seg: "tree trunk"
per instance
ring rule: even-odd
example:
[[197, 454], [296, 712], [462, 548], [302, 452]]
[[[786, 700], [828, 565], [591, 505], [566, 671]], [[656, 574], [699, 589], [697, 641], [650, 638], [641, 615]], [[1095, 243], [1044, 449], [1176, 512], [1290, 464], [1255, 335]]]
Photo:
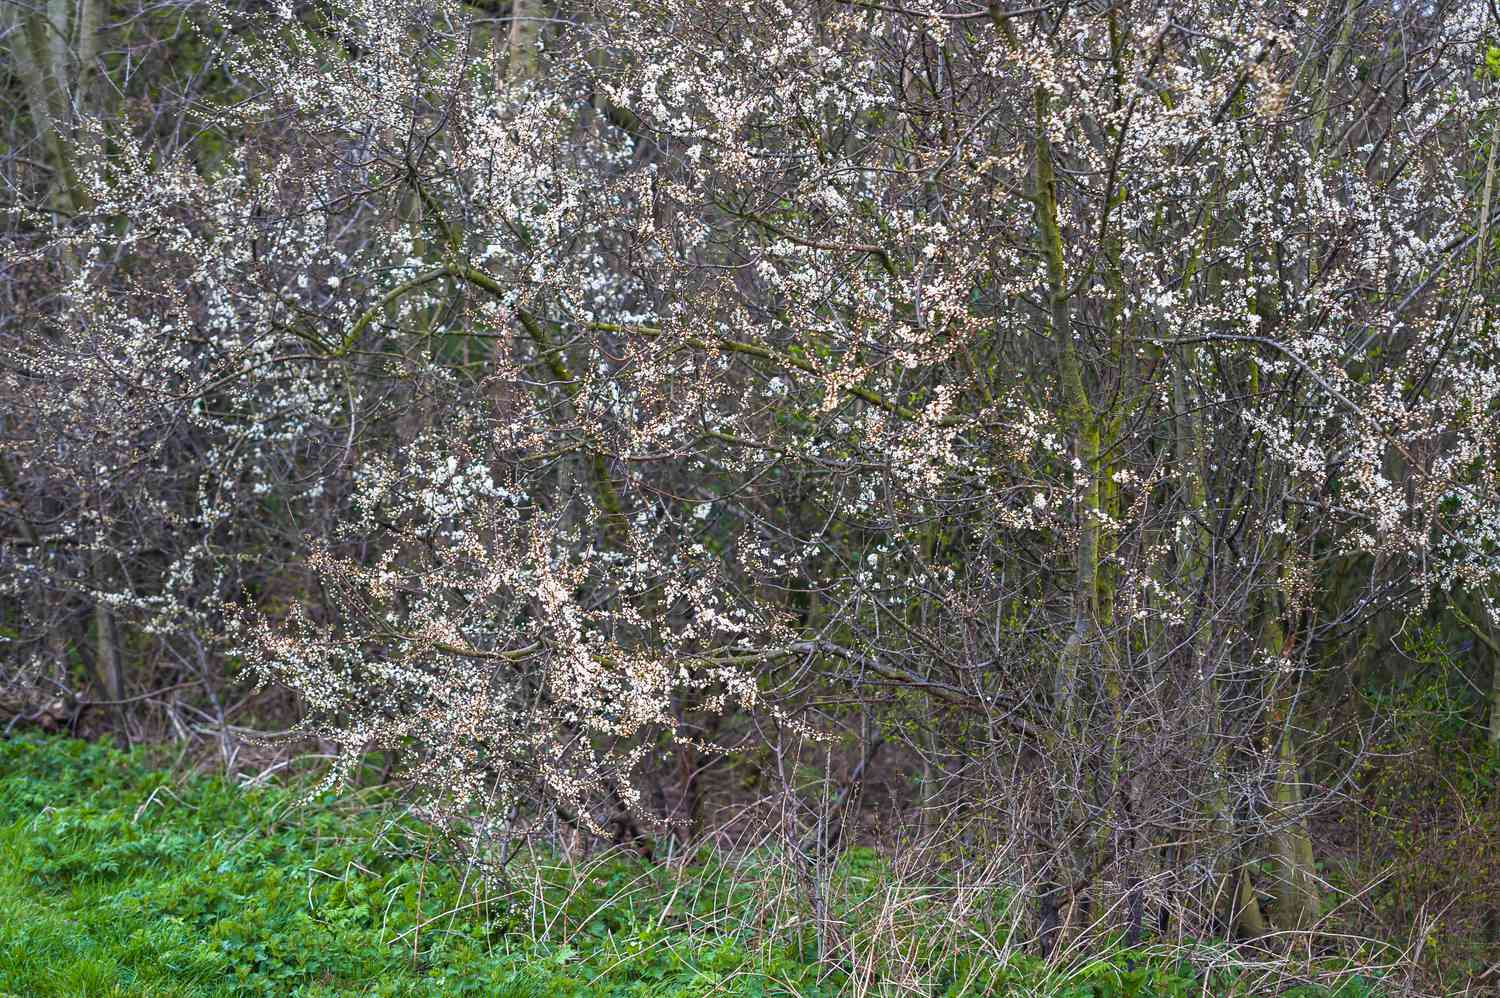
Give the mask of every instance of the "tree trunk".
[[538, 43], [540, 35], [541, 11], [539, 0], [513, 0], [512, 10], [507, 78], [512, 84], [535, 79], [539, 71], [538, 52]]

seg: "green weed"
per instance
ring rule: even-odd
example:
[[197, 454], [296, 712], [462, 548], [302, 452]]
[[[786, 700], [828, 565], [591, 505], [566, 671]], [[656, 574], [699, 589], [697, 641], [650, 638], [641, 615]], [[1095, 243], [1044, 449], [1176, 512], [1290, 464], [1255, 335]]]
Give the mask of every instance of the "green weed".
[[[1084, 998], [1173, 998], [1204, 993], [1201, 979], [1163, 959], [1123, 953], [1065, 972], [1012, 951], [955, 951], [945, 932], [924, 930], [916, 907], [899, 988], [878, 961], [857, 966], [834, 957], [819, 960], [816, 934], [806, 928], [764, 926], [763, 883], [707, 853], [684, 873], [616, 857], [577, 867], [533, 857], [516, 872], [525, 889], [488, 897], [460, 867], [438, 861], [426, 831], [374, 796], [296, 807], [296, 788], [243, 790], [206, 776], [174, 779], [140, 754], [58, 739], [20, 738], [0, 742], [0, 995], [53, 996], [450, 996], [617, 996], [621, 997], [907, 995], [913, 972], [932, 997], [1008, 994]], [[876, 853], [853, 849], [835, 875], [840, 911], [855, 925], [889, 872]], [[849, 942], [875, 953], [873, 938], [854, 933]]]

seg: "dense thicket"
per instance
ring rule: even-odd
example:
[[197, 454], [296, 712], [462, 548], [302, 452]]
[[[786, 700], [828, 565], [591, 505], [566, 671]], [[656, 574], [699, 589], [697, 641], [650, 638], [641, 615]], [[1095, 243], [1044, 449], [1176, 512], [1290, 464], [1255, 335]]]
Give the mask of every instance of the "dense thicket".
[[126, 737], [215, 738], [228, 764], [246, 724], [287, 725], [337, 746], [336, 781], [379, 750], [425, 816], [499, 876], [518, 842], [603, 837], [652, 855], [716, 837], [778, 842], [837, 953], [825, 892], [833, 856], [861, 836], [1026, 893], [1044, 951], [1087, 930], [1331, 941], [1345, 929], [1410, 938], [1418, 958], [1435, 924], [1447, 926], [1449, 966], [1481, 972], [1500, 955], [1500, 634], [1495, 625], [1500, 425], [1492, 216], [1500, 138], [1500, 25], [1483, 2], [1221, 0], [1032, 6], [826, 2], [345, 0], [273, 4], [38, 1], [4, 7], [6, 241], [0, 379], [0, 597], [11, 722], [85, 724]]

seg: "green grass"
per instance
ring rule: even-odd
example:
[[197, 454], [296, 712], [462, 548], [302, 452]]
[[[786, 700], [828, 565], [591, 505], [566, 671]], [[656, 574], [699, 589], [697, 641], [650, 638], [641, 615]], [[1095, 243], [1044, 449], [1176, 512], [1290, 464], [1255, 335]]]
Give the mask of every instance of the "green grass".
[[[367, 797], [297, 806], [295, 790], [275, 788], [247, 791], [208, 777], [174, 778], [143, 757], [73, 740], [20, 738], [0, 742], [0, 995], [48, 996], [357, 995], [641, 996], [909, 994], [914, 980], [927, 995], [1043, 994], [1060, 998], [1139, 998], [1203, 994], [1205, 983], [1172, 959], [1139, 955], [1129, 970], [1122, 954], [1059, 971], [1002, 947], [1003, 939], [956, 949], [944, 925], [923, 929], [921, 903], [906, 906], [901, 952], [872, 963], [873, 972], [817, 958], [815, 935], [791, 919], [767, 926], [768, 863], [759, 878], [706, 861], [683, 874], [616, 858], [581, 869], [533, 862], [516, 867], [531, 889], [489, 898], [461, 871], [434, 859], [428, 835], [389, 806]], [[857, 944], [876, 954], [884, 944], [857, 907], [886, 881], [881, 861], [866, 850], [855, 850], [834, 882]], [[1227, 979], [1208, 983], [1209, 995], [1245, 991]], [[1349, 998], [1367, 993], [1353, 984], [1341, 992]]]

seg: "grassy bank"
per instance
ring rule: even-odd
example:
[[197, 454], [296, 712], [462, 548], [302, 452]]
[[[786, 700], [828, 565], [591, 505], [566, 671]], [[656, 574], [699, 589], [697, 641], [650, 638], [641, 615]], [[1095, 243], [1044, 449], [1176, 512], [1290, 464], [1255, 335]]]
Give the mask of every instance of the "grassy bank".
[[[850, 851], [830, 886], [847, 930], [835, 941], [819, 936], [797, 912], [794, 885], [779, 894], [773, 864], [658, 866], [617, 858], [564, 866], [531, 855], [515, 862], [515, 889], [496, 895], [437, 858], [431, 838], [371, 793], [297, 807], [294, 787], [247, 790], [199, 775], [172, 775], [147, 756], [74, 741], [20, 738], [0, 742], [0, 995], [617, 995], [621, 996], [911, 994], [947, 995], [1032, 994], [1076, 998], [1263, 993], [1264, 982], [1213, 968], [1212, 950], [1200, 961], [1162, 953], [1117, 953], [1057, 967], [1011, 949], [1000, 936], [957, 931], [920, 899], [901, 907], [906, 923], [871, 916], [871, 905], [890, 880], [880, 860], [865, 850]], [[1338, 992], [1350, 998], [1371, 992], [1351, 981]], [[1280, 993], [1329, 994], [1309, 987]]]

